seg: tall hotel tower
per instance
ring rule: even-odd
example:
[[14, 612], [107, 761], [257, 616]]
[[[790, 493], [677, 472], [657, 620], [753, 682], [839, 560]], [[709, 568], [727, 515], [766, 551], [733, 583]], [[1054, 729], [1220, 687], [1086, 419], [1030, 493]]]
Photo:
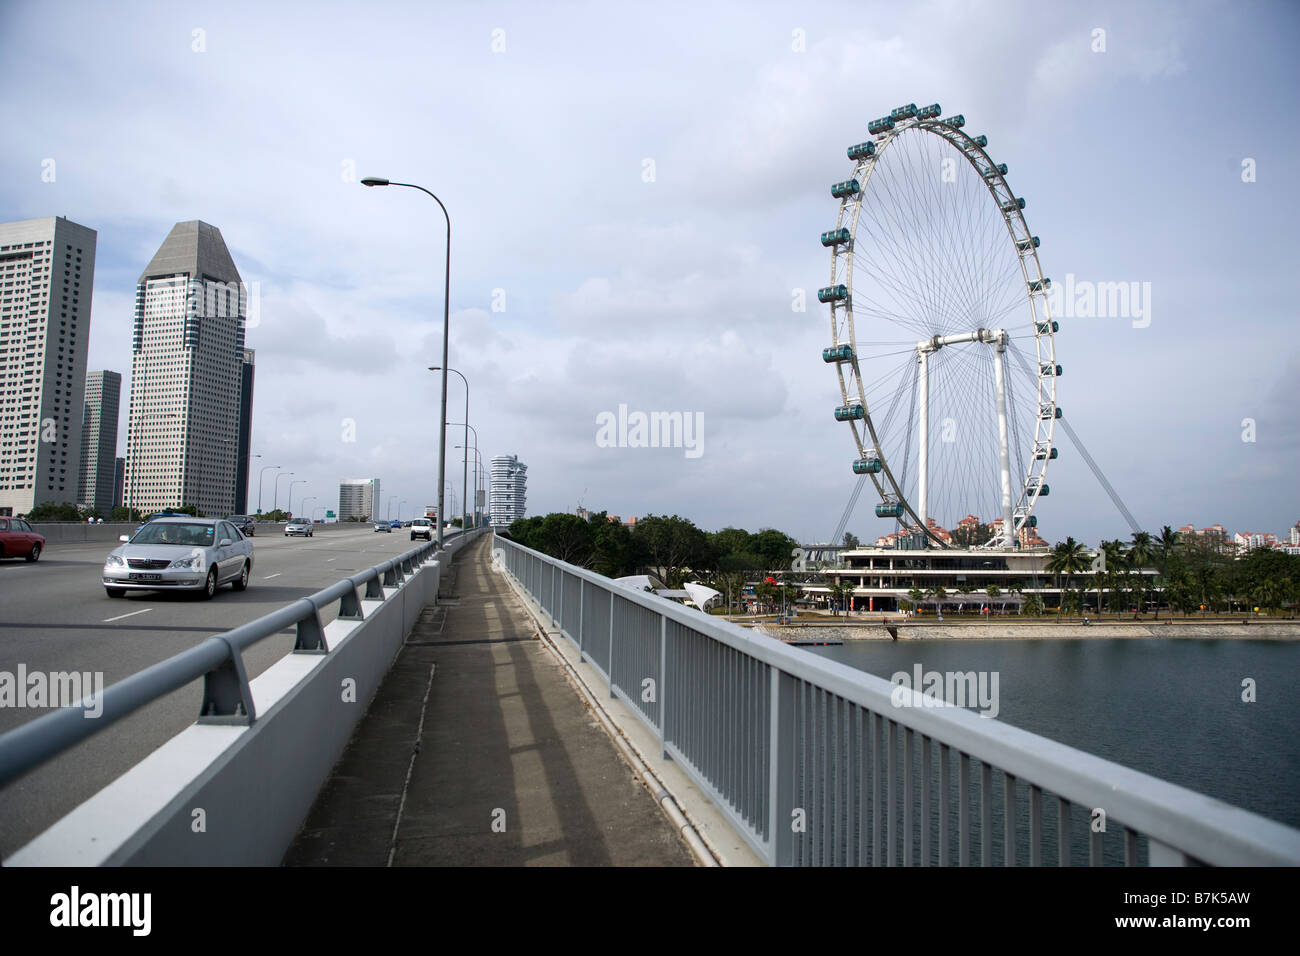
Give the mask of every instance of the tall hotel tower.
[[81, 477], [81, 436], [86, 363], [97, 235], [95, 231], [60, 217], [0, 224], [0, 515], [24, 514], [40, 503], [76, 503]]
[[246, 299], [243, 284], [218, 228], [204, 222], [177, 222], [139, 279], [136, 296], [124, 495], [127, 505], [145, 513], [193, 503], [203, 515], [223, 517], [235, 511]]
[[498, 456], [491, 459], [490, 466], [491, 481], [489, 507], [492, 527], [508, 527], [512, 522], [525, 516], [526, 500], [526, 476], [527, 466], [518, 460], [517, 456]]

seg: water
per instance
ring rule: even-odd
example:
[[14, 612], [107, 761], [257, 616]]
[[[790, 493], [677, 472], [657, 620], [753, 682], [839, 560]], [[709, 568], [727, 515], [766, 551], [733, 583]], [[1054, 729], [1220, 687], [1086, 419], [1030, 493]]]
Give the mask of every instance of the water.
[[[999, 676], [999, 711], [997, 719], [1295, 827], [1300, 827], [1300, 643], [1287, 641], [1172, 639], [1066, 639], [1062, 640], [952, 640], [847, 642], [841, 646], [801, 648], [887, 679], [898, 670], [910, 673], [918, 662], [925, 671], [996, 671]], [[1242, 702], [1243, 679], [1255, 681], [1255, 703]]]

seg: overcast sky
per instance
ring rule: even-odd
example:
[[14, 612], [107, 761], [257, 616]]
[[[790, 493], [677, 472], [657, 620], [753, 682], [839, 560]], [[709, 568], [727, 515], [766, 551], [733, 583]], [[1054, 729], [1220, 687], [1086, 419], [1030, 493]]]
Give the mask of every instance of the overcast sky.
[[[828, 313], [814, 298], [830, 262], [817, 237], [837, 216], [828, 186], [851, 172], [844, 148], [867, 138], [866, 122], [908, 101], [964, 114], [1021, 195], [1049, 277], [1151, 283], [1150, 320], [1061, 318], [1059, 404], [1142, 527], [1190, 523], [1280, 533], [1300, 518], [1297, 308], [1297, 95], [1300, 6], [1290, 2], [701, 4], [7, 3], [0, 5], [4, 148], [0, 153], [0, 218], [67, 217], [99, 232], [88, 367], [128, 372], [135, 281], [175, 221], [201, 219], [220, 228], [244, 280], [260, 292], [260, 323], [246, 337], [257, 356], [253, 452], [309, 481], [294, 492], [335, 508], [340, 478], [377, 476], [404, 513], [436, 500], [438, 377], [424, 368], [440, 364], [445, 226], [435, 202], [412, 189], [363, 189], [367, 174], [423, 185], [440, 196], [452, 215], [450, 364], [467, 375], [482, 458], [515, 453], [527, 464], [529, 514], [586, 507], [618, 514], [681, 513], [706, 529], [777, 527], [806, 541], [827, 539], [854, 488], [852, 437], [831, 417], [839, 386], [819, 352], [829, 341]], [[1130, 530], [1066, 439], [1037, 512], [1046, 539], [1127, 537]], [[619, 409], [702, 414], [702, 451], [598, 446], [596, 417]], [[867, 539], [893, 529], [864, 497], [848, 529]], [[463, 422], [464, 388], [452, 376], [448, 419]], [[460, 453], [449, 448], [448, 474], [461, 486]], [[797, 288], [812, 300], [804, 313], [791, 310]]]

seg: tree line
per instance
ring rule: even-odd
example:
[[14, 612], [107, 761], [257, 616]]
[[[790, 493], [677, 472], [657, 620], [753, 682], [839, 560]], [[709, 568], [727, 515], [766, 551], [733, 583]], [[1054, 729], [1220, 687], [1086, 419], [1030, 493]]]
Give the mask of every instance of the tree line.
[[566, 562], [578, 565], [612, 578], [652, 571], [662, 576], [667, 587], [678, 588], [690, 577], [711, 578], [719, 574], [745, 574], [789, 569], [797, 540], [779, 530], [765, 529], [753, 533], [739, 528], [726, 528], [712, 533], [699, 528], [690, 520], [676, 515], [647, 515], [631, 527], [612, 520], [603, 511], [586, 518], [574, 514], [554, 513], [515, 520], [505, 532], [520, 544]]

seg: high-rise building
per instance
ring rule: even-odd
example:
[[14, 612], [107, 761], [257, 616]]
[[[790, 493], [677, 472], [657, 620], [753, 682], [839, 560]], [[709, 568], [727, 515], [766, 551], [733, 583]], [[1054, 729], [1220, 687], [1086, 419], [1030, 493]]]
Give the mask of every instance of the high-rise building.
[[498, 456], [491, 459], [490, 466], [491, 482], [490, 486], [489, 509], [493, 527], [504, 527], [525, 516], [526, 500], [526, 465], [520, 462], [516, 456]]
[[85, 508], [98, 511], [106, 518], [115, 506], [114, 489], [121, 383], [121, 374], [111, 371], [99, 370], [88, 373], [86, 379], [81, 448], [81, 472], [79, 502]]
[[247, 514], [248, 488], [251, 459], [251, 436], [255, 358], [255, 350], [244, 349], [241, 356], [240, 369], [240, 392], [239, 429], [237, 442], [236, 491], [234, 510], [237, 514]]
[[340, 483], [338, 521], [359, 520], [371, 520], [377, 518], [376, 510], [381, 500], [380, 480], [376, 478], [346, 479]]
[[218, 228], [196, 220], [176, 224], [139, 278], [136, 296], [126, 462], [125, 496], [129, 505], [146, 513], [193, 503], [202, 514], [223, 516], [235, 510], [244, 329], [247, 301], [242, 281]]
[[94, 230], [59, 217], [0, 224], [0, 515], [24, 514], [40, 503], [75, 503], [79, 497], [81, 438], [85, 376], [97, 234]]
[[114, 477], [113, 507], [123, 507], [123, 499], [125, 475], [125, 459], [120, 457], [115, 458]]

